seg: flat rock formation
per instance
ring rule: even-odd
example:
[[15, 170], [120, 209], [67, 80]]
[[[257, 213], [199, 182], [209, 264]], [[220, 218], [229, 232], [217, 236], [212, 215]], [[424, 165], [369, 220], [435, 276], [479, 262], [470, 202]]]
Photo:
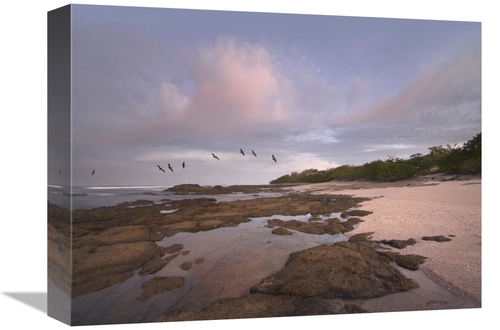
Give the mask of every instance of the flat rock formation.
[[275, 274], [263, 279], [259, 284], [251, 288], [249, 292], [276, 295], [295, 295], [303, 297], [312, 297], [320, 294], [332, 297], [351, 298], [365, 298], [376, 297], [399, 291], [405, 291], [418, 286], [418, 284], [407, 278], [391, 265], [389, 259], [378, 253], [370, 247], [360, 243], [340, 242], [333, 245], [322, 245], [291, 254], [284, 268]]
[[422, 240], [433, 241], [440, 242], [444, 242], [451, 241], [451, 238], [443, 236], [444, 235], [439, 235], [437, 236], [426, 236], [422, 237]]
[[237, 185], [223, 186], [219, 185], [211, 186], [201, 186], [197, 184], [180, 184], [182, 185], [173, 186], [163, 191], [173, 193], [177, 195], [192, 194], [202, 194], [213, 195], [222, 194], [243, 193], [247, 193], [274, 192], [281, 192], [281, 189], [279, 187], [267, 185]]
[[279, 219], [272, 219], [268, 220], [267, 228], [268, 227], [272, 228], [277, 227], [272, 233], [279, 235], [284, 235], [293, 234], [292, 230], [293, 230], [309, 234], [321, 235], [325, 234], [334, 235], [349, 231], [353, 229], [355, 225], [362, 221], [358, 218], [350, 218], [345, 223], [336, 218], [332, 219], [328, 219], [320, 222], [305, 222], [297, 220], [290, 220], [286, 221]]
[[365, 234], [364, 238], [359, 235], [357, 242], [341, 242], [331, 245], [325, 244], [291, 254], [284, 268], [272, 275], [265, 278], [258, 284], [250, 288], [249, 294], [236, 298], [219, 300], [202, 309], [175, 310], [154, 320], [158, 322], [172, 321], [205, 320], [266, 317], [359, 313], [368, 312], [363, 308], [350, 302], [349, 299], [369, 298], [378, 297], [393, 293], [407, 291], [418, 287], [417, 283], [402, 274], [391, 263], [391, 259], [372, 248], [372, 243]]
[[[49, 233], [50, 267], [59, 270], [51, 275], [60, 286], [65, 286], [69, 292], [69, 283], [63, 279], [70, 278], [68, 261], [62, 255], [58, 258], [58, 250], [69, 249], [69, 228], [72, 229], [73, 258], [71, 296], [73, 297], [99, 290], [121, 282], [132, 276], [137, 271], [142, 275], [154, 274], [161, 270], [183, 247], [180, 243], [165, 248], [158, 246], [156, 242], [180, 232], [192, 232], [207, 231], [223, 227], [234, 227], [241, 223], [248, 222], [254, 217], [272, 216], [276, 214], [291, 215], [302, 215], [310, 213], [315, 216], [326, 216], [334, 212], [341, 212], [355, 207], [367, 198], [355, 198], [345, 195], [324, 195], [293, 194], [285, 196], [220, 202], [213, 198], [199, 198], [176, 200], [166, 199], [159, 203], [143, 199], [113, 206], [74, 210], [72, 227], [69, 226], [69, 211], [49, 203]], [[339, 219], [333, 219], [329, 222], [306, 225], [309, 229], [299, 229], [307, 232], [319, 227], [317, 234], [342, 232], [353, 228], [356, 218], [339, 225]], [[176, 212], [162, 213], [163, 210], [171, 210]], [[286, 227], [294, 224], [280, 224]], [[163, 258], [165, 254], [172, 255]]]

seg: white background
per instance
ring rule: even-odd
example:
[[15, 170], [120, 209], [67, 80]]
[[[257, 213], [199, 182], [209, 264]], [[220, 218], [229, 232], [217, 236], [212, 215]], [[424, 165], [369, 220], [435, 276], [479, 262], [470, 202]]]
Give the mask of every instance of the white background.
[[[2, 329], [64, 328], [68, 326], [46, 316], [45, 299], [25, 302], [11, 297], [16, 294], [29, 293], [40, 298], [47, 292], [46, 188], [47, 120], [47, 56], [46, 44], [47, 38], [47, 11], [69, 4], [62, 1], [15, 1], [3, 4], [1, 14], [0, 87], [1, 180], [1, 221], [0, 322]], [[97, 326], [112, 329], [196, 329], [200, 327], [225, 329], [263, 327], [325, 327], [332, 328], [347, 327], [354, 329], [365, 327], [380, 328], [392, 327], [410, 329], [435, 329], [443, 327], [450, 329], [474, 328], [491, 329], [499, 322], [492, 318], [498, 307], [498, 286], [494, 282], [496, 269], [494, 251], [499, 249], [493, 245], [497, 241], [498, 217], [494, 214], [495, 192], [492, 188], [498, 181], [494, 173], [497, 147], [497, 119], [499, 86], [498, 82], [499, 34], [498, 11], [494, 1], [450, 1], [446, 0], [394, 1], [351, 0], [347, 1], [320, 1], [270, 1], [254, 0], [243, 3], [235, 1], [127, 1], [79, 1], [78, 4], [91, 4], [253, 11], [319, 14], [354, 16], [476, 21], [482, 22], [483, 44], [482, 74], [483, 122], [483, 204], [483, 300], [481, 309], [421, 312], [410, 312], [240, 320]]]

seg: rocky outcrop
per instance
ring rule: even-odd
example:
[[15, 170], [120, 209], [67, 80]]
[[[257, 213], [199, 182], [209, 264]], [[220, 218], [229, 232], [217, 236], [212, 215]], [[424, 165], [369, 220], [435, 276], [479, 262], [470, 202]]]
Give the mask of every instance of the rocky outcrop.
[[286, 316], [292, 313], [295, 309], [294, 302], [300, 300], [300, 297], [286, 296], [271, 296], [259, 294], [251, 294], [236, 298], [219, 300], [203, 309], [181, 310], [177, 310], [156, 319], [155, 322], [191, 321], [196, 320], [214, 320], [227, 319], [250, 318], [258, 318], [269, 317]]
[[364, 216], [374, 213], [370, 211], [359, 210], [355, 209], [354, 210], [350, 210], [348, 211], [342, 212], [341, 217], [346, 218], [351, 217], [349, 216], [360, 217]]
[[[167, 264], [171, 258], [175, 258], [183, 246], [178, 244], [163, 249], [154, 243], [180, 232], [195, 232], [212, 230], [223, 227], [233, 227], [245, 222], [250, 222], [252, 217], [272, 216], [276, 214], [291, 215], [310, 214], [315, 217], [324, 216], [356, 207], [359, 203], [370, 198], [356, 198], [346, 195], [327, 195], [294, 194], [271, 198], [258, 198], [219, 203], [215, 198], [199, 198], [175, 200], [165, 199], [158, 203], [144, 199], [112, 206], [75, 210], [71, 212], [49, 203], [48, 213], [49, 221], [49, 249], [52, 253], [49, 258], [50, 276], [62, 287], [69, 291], [70, 283], [66, 280], [72, 276], [71, 290], [72, 297], [100, 290], [123, 281], [130, 277], [137, 271], [142, 275], [155, 274]], [[318, 221], [301, 228], [304, 232], [333, 234], [346, 231], [357, 223], [356, 218], [352, 218], [342, 223], [337, 219], [330, 219], [323, 223]], [[59, 257], [58, 251], [66, 251], [69, 256], [68, 237], [72, 237], [73, 265], [69, 265], [69, 258]], [[161, 258], [165, 254], [173, 254], [166, 258]], [[175, 210], [175, 212], [160, 212], [166, 210]], [[293, 222], [282, 226], [294, 226]]]
[[406, 277], [391, 265], [391, 260], [371, 247], [372, 243], [368, 239], [370, 232], [354, 239], [358, 243], [348, 242], [340, 242], [333, 245], [322, 245], [291, 254], [284, 268], [276, 273], [263, 279], [260, 283], [252, 287], [247, 295], [237, 298], [219, 300], [202, 309], [184, 310], [175, 310], [155, 320], [159, 322], [172, 321], [205, 320], [308, 315], [359, 313], [367, 312], [364, 308], [348, 301], [352, 298], [370, 298], [412, 289], [418, 287], [417, 283]]
[[221, 194], [244, 193], [254, 193], [276, 191], [282, 191], [275, 186], [261, 185], [263, 186], [255, 185], [237, 185], [223, 186], [219, 185], [211, 186], [201, 186], [197, 184], [182, 184], [163, 190], [166, 192], [173, 193], [177, 195], [182, 194], [201, 194], [214, 195]]
[[275, 274], [265, 278], [257, 285], [251, 288], [249, 292], [276, 295], [281, 294], [308, 297], [319, 295], [325, 295], [329, 297], [356, 298], [367, 298], [380, 296], [399, 291], [405, 291], [417, 287], [417, 283], [407, 278], [396, 269], [390, 265], [388, 259], [381, 255], [371, 248], [363, 244], [346, 242], [340, 242], [333, 245], [322, 245], [291, 254], [284, 268]]
[[84, 246], [73, 250], [73, 281], [72, 290], [73, 298], [81, 294], [99, 290], [121, 282], [130, 277], [144, 264], [149, 260], [155, 257], [161, 256], [165, 253], [163, 249], [153, 242], [136, 242], [132, 243], [120, 243], [109, 245], [95, 247], [91, 246]]
[[165, 252], [169, 254], [172, 254], [177, 252], [184, 248], [185, 247], [181, 244], [173, 244], [165, 248]]
[[359, 305], [347, 302], [341, 299], [328, 299], [316, 297], [309, 298], [303, 299], [296, 302], [294, 311], [289, 314], [291, 316], [314, 315], [322, 315], [343, 314], [364, 313], [368, 312], [367, 310], [359, 306]]
[[407, 247], [409, 245], [413, 245], [417, 243], [415, 239], [411, 238], [407, 240], [398, 240], [394, 239], [388, 240], [381, 240], [376, 242], [378, 243], [388, 245], [395, 248], [399, 249], [403, 249]]
[[[333, 219], [328, 219], [324, 221], [305, 222], [297, 220], [289, 220], [287, 221], [279, 219], [272, 219], [268, 220], [268, 224], [266, 226], [270, 228], [279, 227], [273, 231], [273, 234], [282, 235], [292, 234], [291, 230], [293, 230], [309, 234], [320, 235], [326, 234], [333, 235], [339, 234], [353, 230], [355, 225], [363, 220], [356, 218], [348, 218], [350, 219], [342, 223], [339, 219], [335, 218]], [[280, 229], [279, 228], [287, 229], [287, 231]]]
[[413, 255], [399, 255], [395, 257], [395, 262], [400, 266], [407, 269], [412, 270], [418, 270], [419, 266], [428, 258], [419, 255], [415, 255], [411, 254]]
[[149, 275], [154, 274], [161, 270], [168, 262], [163, 259], [159, 257], [154, 257], [156, 258], [151, 259], [144, 264], [141, 268], [138, 273], [141, 275]]
[[433, 241], [440, 242], [444, 242], [451, 241], [451, 238], [446, 237], [442, 235], [438, 235], [440, 236], [426, 236], [422, 237], [422, 240]]
[[193, 263], [191, 262], [185, 262], [181, 264], [180, 267], [181, 269], [186, 271], [192, 268]]

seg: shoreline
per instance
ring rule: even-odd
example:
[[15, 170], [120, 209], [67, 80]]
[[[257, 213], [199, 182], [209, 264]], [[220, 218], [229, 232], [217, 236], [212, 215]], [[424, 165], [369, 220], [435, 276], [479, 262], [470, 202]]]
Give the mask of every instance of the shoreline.
[[[428, 178], [407, 182], [380, 183], [374, 182], [333, 182], [297, 185], [282, 187], [282, 197], [268, 197], [219, 203], [213, 198], [178, 200], [165, 200], [159, 204], [141, 200], [110, 207], [75, 211], [75, 225], [80, 233], [76, 239], [81, 276], [76, 279], [86, 286], [79, 286], [80, 302], [113, 292], [123, 286], [132, 290], [126, 295], [135, 301], [142, 288], [132, 283], [163, 279], [157, 283], [173, 293], [159, 291], [143, 292], [141, 296], [151, 308], [158, 303], [166, 309], [163, 315], [154, 321], [179, 321], [193, 319], [218, 319], [237, 304], [251, 310], [263, 304], [279, 304], [283, 309], [274, 311], [274, 315], [260, 314], [243, 314], [234, 310], [231, 318], [300, 315], [315, 315], [476, 308], [481, 306], [481, 180], [445, 181]], [[256, 284], [261, 280], [279, 287], [280, 278], [275, 276], [287, 267], [286, 259], [289, 252], [282, 251], [283, 244], [292, 244], [291, 254], [304, 255], [323, 244], [336, 248], [324, 250], [337, 262], [325, 266], [356, 261], [334, 256], [341, 249], [368, 251], [355, 258], [370, 258], [363, 262], [386, 264], [372, 254], [414, 256], [426, 259], [414, 270], [406, 269], [390, 257], [392, 266], [411, 282], [404, 280], [408, 288], [387, 294], [363, 296], [368, 292], [347, 299], [336, 296], [322, 297], [327, 291], [319, 291], [319, 296], [287, 298], [281, 294], [266, 292], [266, 286]], [[93, 265], [112, 256], [117, 265], [129, 273], [130, 280], [112, 273], [107, 276], [118, 285], [101, 291], [104, 286], [83, 274], [93, 270]], [[195, 278], [198, 286], [206, 291], [205, 303], [196, 304], [202, 310], [193, 310], [186, 306], [175, 309], [175, 299], [198, 301], [194, 295], [189, 298], [182, 296], [189, 292]], [[211, 294], [219, 280], [239, 271], [253, 279], [228, 289], [224, 284]], [[304, 276], [299, 270], [294, 276], [300, 276], [306, 282], [295, 284], [293, 290], [330, 284], [315, 283], [317, 274]], [[274, 252], [281, 251], [282, 267], [276, 264], [270, 274], [263, 271]], [[411, 240], [415, 242], [402, 249], [390, 247], [383, 240]], [[278, 214], [298, 219], [300, 215], [309, 213], [311, 217], [308, 221], [270, 219]], [[210, 253], [210, 237], [224, 244], [224, 250], [216, 248], [217, 254]], [[323, 217], [333, 212], [345, 212], [349, 221]], [[350, 279], [372, 277], [360, 268], [352, 275], [344, 274]], [[131, 253], [139, 248], [143, 252], [134, 259], [117, 252], [126, 248]], [[176, 280], [186, 278], [188, 287], [176, 289], [180, 284], [170, 283], [171, 276], [177, 276]], [[347, 241], [341, 244], [329, 241], [334, 233], [342, 233]], [[350, 244], [350, 238], [371, 232], [364, 242], [354, 241]], [[445, 236], [445, 242], [423, 240], [424, 236]], [[253, 217], [263, 217], [262, 224], [251, 225], [253, 236], [248, 236]], [[61, 218], [63, 210], [52, 209], [52, 217]], [[211, 273], [217, 264], [217, 276], [200, 276]], [[307, 239], [311, 243], [318, 238], [323, 242], [303, 245]], [[323, 257], [314, 262], [314, 267], [321, 266]], [[239, 237], [244, 238], [251, 245], [245, 246]], [[180, 247], [174, 252], [167, 251], [175, 245]], [[187, 237], [198, 232], [195, 241]], [[267, 237], [256, 246], [254, 240]], [[260, 249], [258, 254], [253, 253], [252, 246]], [[240, 255], [220, 251], [239, 251]], [[83, 317], [88, 313], [82, 310], [78, 313]], [[133, 275], [134, 269], [138, 269], [140, 275]], [[219, 269], [222, 259], [225, 267]], [[247, 194], [256, 193], [250, 189]]]
[[[418, 284], [415, 288], [389, 294], [364, 298], [337, 298], [325, 292], [293, 303], [300, 308], [273, 316], [299, 315], [321, 315], [355, 313], [405, 312], [412, 311], [463, 309], [481, 308], [481, 179], [476, 177], [451, 177], [438, 175], [391, 183], [369, 182], [332, 182], [313, 184], [305, 184], [284, 188], [299, 195], [345, 195], [356, 198], [367, 198], [356, 207], [369, 212], [353, 230], [344, 233], [349, 239], [361, 235], [371, 234], [365, 246], [371, 246], [382, 253], [393, 253], [408, 256], [424, 257], [425, 261], [415, 270], [406, 269], [398, 265], [393, 265], [405, 276]], [[172, 321], [216, 319], [225, 313], [232, 313], [232, 318], [265, 317], [264, 314], [257, 314], [235, 312], [231, 305], [240, 305], [245, 309], [254, 308], [255, 304], [251, 302], [253, 293], [259, 292], [259, 285], [279, 285], [279, 274], [285, 271], [286, 266], [278, 273], [262, 280], [261, 284], [250, 289], [251, 294], [228, 300], [220, 300], [200, 310], [179, 310], [161, 317], [156, 321]], [[415, 241], [402, 249], [388, 247], [385, 243], [379, 244], [385, 240]], [[306, 281], [316, 283], [312, 276]], [[305, 314], [301, 314], [300, 307], [305, 308]], [[307, 253], [307, 249], [296, 254]], [[287, 264], [291, 263], [292, 253]]]
[[[328, 183], [292, 188], [301, 191], [310, 191], [315, 194], [342, 193], [357, 197], [368, 197], [373, 199], [361, 203], [361, 208], [374, 212], [364, 217], [365, 221], [357, 225], [355, 229], [345, 235], [350, 236], [365, 232], [373, 232], [373, 240], [395, 239], [406, 240], [412, 238], [417, 240], [417, 244], [409, 246], [402, 250], [405, 253], [422, 255], [428, 258], [421, 266], [422, 271], [429, 273], [470, 296], [480, 304], [481, 300], [481, 179], [472, 178], [468, 180], [432, 182], [417, 186], [397, 186], [381, 188], [375, 183], [360, 189], [342, 189], [343, 184], [349, 187], [349, 183]], [[451, 236], [449, 242], [441, 242], [423, 241], [422, 237], [435, 235]]]

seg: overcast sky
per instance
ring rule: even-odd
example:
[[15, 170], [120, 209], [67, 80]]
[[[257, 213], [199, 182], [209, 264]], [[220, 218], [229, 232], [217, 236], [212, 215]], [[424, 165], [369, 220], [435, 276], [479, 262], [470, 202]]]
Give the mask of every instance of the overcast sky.
[[[184, 183], [213, 184], [264, 184], [282, 175], [310, 168], [325, 169], [347, 164], [358, 165], [390, 156], [406, 158], [415, 153], [427, 154], [429, 146], [463, 143], [481, 131], [481, 23], [465, 22], [260, 13], [72, 5], [72, 60], [73, 184], [78, 185], [169, 185]], [[54, 168], [49, 170], [49, 180], [57, 181], [58, 159], [53, 159]], [[274, 153], [277, 163], [270, 158]], [[167, 172], [159, 171], [158, 164]], [[167, 169], [169, 163], [175, 172]]]

